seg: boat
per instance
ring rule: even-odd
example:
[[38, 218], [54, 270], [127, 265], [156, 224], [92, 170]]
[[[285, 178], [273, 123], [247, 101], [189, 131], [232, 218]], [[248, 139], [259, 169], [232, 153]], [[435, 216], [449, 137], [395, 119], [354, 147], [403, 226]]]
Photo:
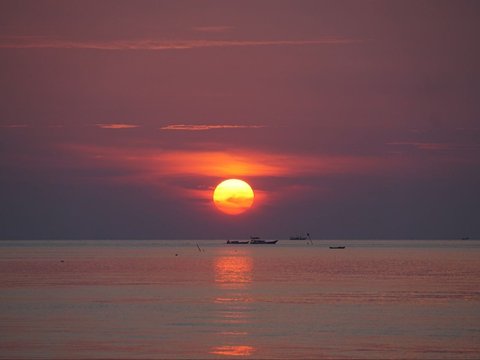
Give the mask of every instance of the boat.
[[250, 239], [250, 244], [275, 244], [279, 241], [277, 240], [264, 240], [260, 238], [255, 236], [251, 236]]
[[347, 247], [343, 246], [329, 246], [330, 249], [344, 249]]
[[469, 240], [470, 239], [467, 235], [466, 237], [462, 237], [461, 240]]
[[227, 240], [226, 244], [248, 244], [249, 242], [248, 240], [246, 241], [231, 240]]
[[257, 239], [255, 240], [250, 240], [250, 244], [275, 244], [279, 241], [277, 240], [267, 240]]
[[289, 237], [289, 240], [305, 240], [308, 238], [305, 236], [295, 235], [297, 236], [293, 236]]

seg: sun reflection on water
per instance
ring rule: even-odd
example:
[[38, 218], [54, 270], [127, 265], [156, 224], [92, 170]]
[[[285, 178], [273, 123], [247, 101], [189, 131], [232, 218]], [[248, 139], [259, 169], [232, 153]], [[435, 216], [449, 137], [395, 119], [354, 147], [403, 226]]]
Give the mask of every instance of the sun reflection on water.
[[252, 354], [255, 350], [252, 346], [242, 345], [225, 345], [223, 346], [218, 346], [213, 348], [211, 352], [212, 354], [228, 356], [248, 356]]
[[254, 267], [253, 258], [246, 253], [235, 251], [216, 258], [214, 264], [215, 283], [222, 292], [213, 300], [217, 307], [216, 313], [218, 322], [227, 328], [222, 329], [218, 334], [218, 338], [224, 345], [213, 346], [210, 350], [210, 354], [226, 356], [227, 357], [244, 357], [252, 355], [256, 349], [252, 346], [244, 344], [248, 341], [249, 330], [252, 324], [250, 305], [253, 301], [249, 288], [253, 280], [253, 275]]
[[221, 285], [221, 287], [236, 288], [244, 288], [253, 281], [253, 261], [251, 257], [243, 256], [220, 256], [215, 261], [215, 282]]

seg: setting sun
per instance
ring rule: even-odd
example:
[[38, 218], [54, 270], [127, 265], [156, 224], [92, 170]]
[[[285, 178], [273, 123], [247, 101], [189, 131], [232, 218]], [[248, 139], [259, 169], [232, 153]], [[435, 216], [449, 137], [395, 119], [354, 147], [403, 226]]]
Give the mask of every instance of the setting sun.
[[235, 179], [228, 179], [217, 185], [213, 194], [213, 200], [216, 207], [221, 211], [227, 214], [232, 215], [241, 214], [252, 206], [254, 198], [254, 193], [250, 185], [243, 180]]

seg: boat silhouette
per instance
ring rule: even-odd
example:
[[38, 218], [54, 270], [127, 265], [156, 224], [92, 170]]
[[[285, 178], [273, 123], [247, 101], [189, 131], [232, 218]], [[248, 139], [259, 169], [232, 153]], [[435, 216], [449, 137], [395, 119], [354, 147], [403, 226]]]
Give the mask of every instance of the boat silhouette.
[[250, 239], [250, 244], [275, 244], [279, 241], [277, 240], [264, 240], [259, 237], [255, 236], [251, 236]]
[[231, 240], [227, 240], [226, 244], [248, 244], [249, 242], [248, 240], [246, 241]]
[[289, 237], [289, 240], [306, 240], [307, 238], [306, 236], [296, 235], [297, 236], [293, 236]]

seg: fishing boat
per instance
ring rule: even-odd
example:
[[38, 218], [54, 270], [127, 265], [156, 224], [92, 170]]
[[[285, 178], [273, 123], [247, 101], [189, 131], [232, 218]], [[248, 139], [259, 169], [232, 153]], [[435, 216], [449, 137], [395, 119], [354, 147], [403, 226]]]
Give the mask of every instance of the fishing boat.
[[256, 236], [252, 236], [251, 235], [249, 244], [275, 244], [279, 241], [277, 240], [264, 240]]
[[289, 240], [306, 240], [307, 238], [306, 236], [296, 235], [297, 236], [293, 236], [289, 237]]
[[246, 241], [231, 240], [227, 240], [226, 244], [248, 244], [249, 242], [248, 240]]
[[255, 240], [250, 240], [250, 244], [275, 244], [279, 241], [277, 240], [267, 240], [257, 239]]
[[343, 246], [329, 246], [330, 249], [344, 249], [347, 247]]

